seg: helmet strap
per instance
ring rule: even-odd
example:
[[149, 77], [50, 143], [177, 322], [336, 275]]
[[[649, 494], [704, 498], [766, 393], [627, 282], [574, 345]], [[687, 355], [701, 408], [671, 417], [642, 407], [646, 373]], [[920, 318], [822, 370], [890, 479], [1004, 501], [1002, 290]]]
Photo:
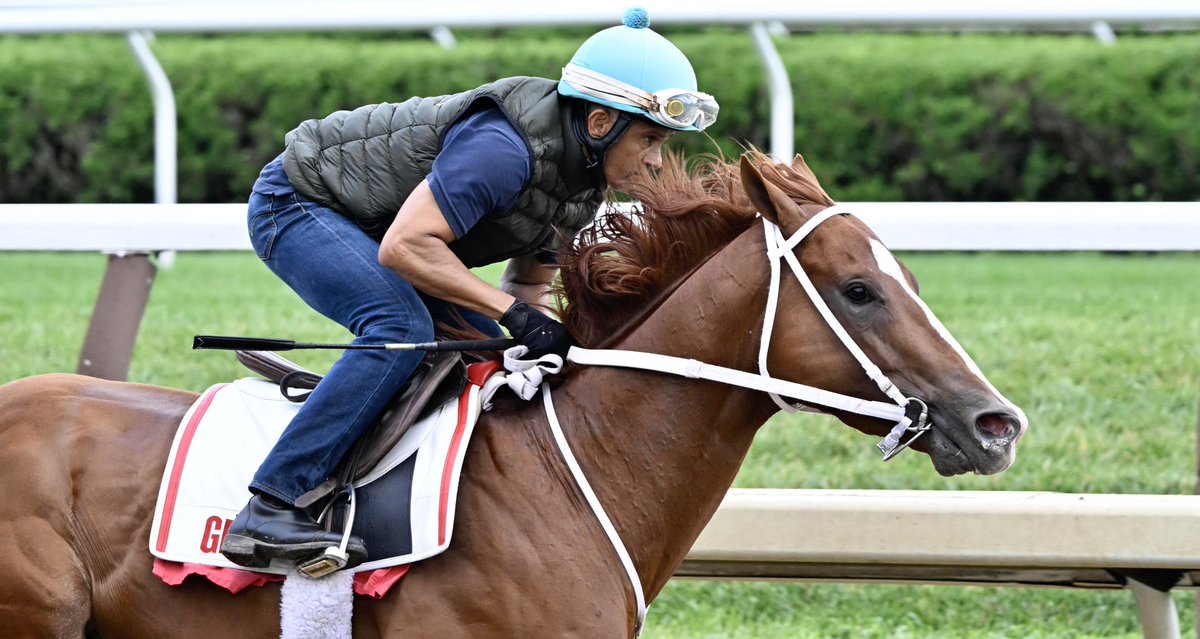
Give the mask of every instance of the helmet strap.
[[584, 146], [588, 153], [586, 168], [592, 171], [601, 172], [604, 160], [608, 151], [627, 130], [634, 118], [623, 110], [609, 109], [617, 114], [614, 124], [601, 138], [594, 138], [588, 131], [588, 117], [591, 108], [606, 108], [599, 105], [594, 105], [585, 101], [579, 100], [572, 120], [574, 132], [579, 142]]

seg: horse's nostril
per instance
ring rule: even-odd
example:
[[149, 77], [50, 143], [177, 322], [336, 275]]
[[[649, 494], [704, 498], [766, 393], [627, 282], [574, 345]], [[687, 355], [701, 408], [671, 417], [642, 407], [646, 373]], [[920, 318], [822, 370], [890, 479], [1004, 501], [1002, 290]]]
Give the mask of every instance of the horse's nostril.
[[976, 426], [979, 431], [985, 435], [994, 438], [1011, 438], [1016, 432], [1016, 427], [1015, 422], [1011, 416], [1001, 413], [987, 413], [980, 416], [976, 421]]

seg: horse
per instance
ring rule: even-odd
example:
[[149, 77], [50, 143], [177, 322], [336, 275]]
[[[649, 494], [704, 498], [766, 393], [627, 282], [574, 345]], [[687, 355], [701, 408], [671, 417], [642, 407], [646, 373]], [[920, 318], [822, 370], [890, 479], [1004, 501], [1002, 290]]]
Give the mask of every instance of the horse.
[[[52, 373], [0, 385], [0, 547], [6, 560], [0, 575], [0, 626], [12, 637], [278, 637], [280, 588], [273, 584], [234, 595], [198, 579], [170, 588], [152, 574], [147, 544], [158, 485], [176, 426], [198, 394], [181, 390]], [[559, 288], [566, 302], [562, 317], [581, 345], [665, 354], [744, 371], [767, 370], [771, 377], [871, 401], [888, 401], [793, 276], [778, 279], [771, 336], [764, 325], [773, 283], [765, 228], [775, 224], [787, 237], [834, 204], [801, 157], [779, 164], [752, 148], [739, 163], [714, 158], [695, 166], [676, 157], [630, 192], [639, 201], [637, 215], [603, 215], [564, 252]], [[481, 415], [463, 467], [454, 542], [447, 552], [413, 565], [402, 581], [381, 599], [359, 598], [353, 618], [354, 637], [630, 637], [638, 624], [634, 586], [555, 445], [542, 403], [498, 396], [494, 409]], [[757, 390], [654, 372], [572, 364], [550, 386], [557, 418], [581, 467], [626, 548], [647, 601], [663, 589], [729, 489], [759, 427], [789, 401]], [[923, 400], [931, 428], [911, 446], [928, 455], [940, 475], [1000, 473], [1014, 462], [1016, 444], [1029, 426], [1024, 413], [995, 389], [916, 294], [916, 281], [861, 220], [833, 214], [789, 251], [800, 262], [822, 300], [870, 361], [907, 396]], [[833, 407], [825, 410], [855, 429], [879, 437], [894, 428], [891, 422]]]

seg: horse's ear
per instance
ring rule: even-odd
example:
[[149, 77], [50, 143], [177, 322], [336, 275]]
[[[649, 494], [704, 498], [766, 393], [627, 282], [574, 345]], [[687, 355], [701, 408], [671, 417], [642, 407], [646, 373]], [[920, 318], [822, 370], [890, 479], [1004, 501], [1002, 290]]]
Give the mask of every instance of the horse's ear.
[[761, 172], [754, 164], [748, 155], [744, 155], [741, 159], [740, 165], [742, 185], [749, 198], [762, 216], [778, 226], [786, 228], [785, 219], [799, 220], [803, 218], [803, 213], [799, 206], [794, 202], [780, 189], [764, 179]]
[[741, 184], [751, 202], [762, 215], [774, 223], [777, 223], [777, 216], [766, 191], [766, 187], [760, 172], [753, 164], [747, 155], [742, 155], [740, 162]]
[[913, 272], [898, 258], [895, 259], [901, 268], [904, 275], [910, 283], [913, 289], [913, 291], [919, 295], [920, 289], [919, 282]]

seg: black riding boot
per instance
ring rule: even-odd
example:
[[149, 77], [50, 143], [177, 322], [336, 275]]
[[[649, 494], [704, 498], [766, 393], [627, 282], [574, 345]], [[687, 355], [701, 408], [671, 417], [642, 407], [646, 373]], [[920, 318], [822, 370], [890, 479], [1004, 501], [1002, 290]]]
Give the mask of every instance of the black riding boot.
[[[328, 547], [341, 545], [342, 534], [327, 531], [305, 511], [267, 494], [256, 494], [249, 501], [246, 507], [236, 516], [221, 546], [221, 553], [232, 562], [242, 566], [257, 568], [267, 567], [272, 559], [302, 562], [321, 556]], [[366, 559], [366, 549], [360, 538], [351, 535], [346, 550], [349, 557], [346, 567], [356, 566]]]

